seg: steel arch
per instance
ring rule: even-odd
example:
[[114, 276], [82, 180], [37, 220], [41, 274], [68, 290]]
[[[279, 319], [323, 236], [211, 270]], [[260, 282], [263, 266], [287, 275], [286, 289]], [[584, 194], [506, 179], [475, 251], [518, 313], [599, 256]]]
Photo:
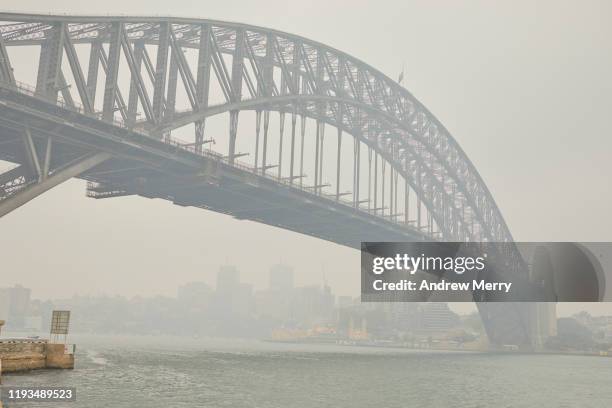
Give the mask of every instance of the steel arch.
[[[371, 119], [385, 121], [391, 119], [400, 132], [390, 135], [389, 148], [418, 143], [432, 155], [426, 159], [446, 191], [453, 191], [454, 200], [445, 204], [463, 208], [464, 219], [469, 219], [471, 226], [468, 236], [455, 232], [448, 226], [444, 235], [446, 239], [468, 239], [498, 241], [512, 241], [512, 236], [491, 194], [475, 168], [455, 140], [437, 119], [406, 90], [386, 76], [364, 62], [326, 45], [298, 36], [274, 30], [249, 25], [197, 19], [145, 17], [90, 17], [30, 15], [2, 13], [0, 20], [13, 22], [0, 27], [6, 46], [33, 44], [57, 41], [54, 33], [60, 31], [73, 48], [74, 44], [108, 42], [122, 36], [114, 51], [141, 43], [165, 47], [166, 53], [158, 53], [158, 63], [152, 76], [159, 79], [151, 98], [147, 96], [141, 79], [134, 71], [132, 83], [144, 109], [148, 124], [164, 129], [177, 126], [178, 120], [161, 120], [161, 112], [164, 96], [162, 90], [167, 75], [165, 71], [175, 70], [190, 88], [194, 117], [201, 113], [203, 118], [209, 108], [205, 100], [208, 84], [195, 80], [184, 59], [172, 58], [169, 64], [167, 50], [186, 48], [199, 49], [208, 71], [218, 71], [228, 102], [235, 104], [242, 100], [241, 90], [246, 86], [255, 94], [250, 97], [261, 101], [260, 106], [265, 106], [265, 98], [289, 95], [311, 97], [326, 97], [330, 100], [348, 100], [356, 110], [344, 109], [342, 121], [355, 130]], [[230, 72], [223, 60], [224, 54], [236, 57]], [[272, 66], [279, 70], [284, 79], [272, 78]], [[86, 83], [78, 86], [80, 95], [87, 95]], [[245, 68], [247, 62], [253, 66], [253, 73], [250, 78]], [[380, 135], [365, 134], [368, 140], [380, 139]], [[438, 209], [432, 212], [440, 220], [444, 220]], [[83, 105], [88, 106], [87, 98], [82, 96]], [[359, 109], [365, 107], [368, 112], [365, 116]], [[327, 116], [337, 113], [330, 109]], [[105, 101], [108, 108], [112, 102]], [[198, 72], [200, 77], [207, 74]]]
[[[235, 148], [240, 111], [256, 110], [259, 124], [262, 111], [266, 128], [270, 111], [279, 112], [283, 123], [285, 115], [291, 115], [294, 133], [296, 115], [317, 121], [317, 141], [323, 135], [325, 124], [338, 128], [338, 139], [344, 131], [373, 151], [403, 177], [430, 213], [440, 231], [440, 235], [423, 233], [419, 220], [415, 234], [432, 239], [511, 242], [512, 236], [490, 192], [475, 167], [450, 133], [411, 93], [372, 66], [339, 50], [303, 37], [263, 27], [212, 20], [167, 17], [69, 16], [0, 13], [0, 83], [18, 88], [7, 49], [22, 46], [41, 46], [36, 85], [32, 96], [57, 103], [61, 95], [62, 105], [90, 117], [159, 139], [165, 139], [171, 130], [195, 123], [194, 151], [202, 154], [206, 118], [226, 112], [230, 115], [228, 165], [237, 165]], [[44, 160], [39, 154], [42, 143], [26, 133], [23, 165], [0, 176], [0, 201], [37, 181], [51, 186], [55, 174], [61, 174], [63, 164], [54, 158], [55, 146], [48, 137]], [[62, 152], [74, 169], [91, 166], [90, 151]], [[177, 89], [180, 83], [183, 87], [190, 110], [177, 110]], [[97, 92], [100, 73], [105, 77], [101, 113], [96, 111]], [[226, 102], [213, 105], [210, 96], [215, 83]], [[519, 263], [519, 270], [524, 270], [524, 262], [519, 253], [507, 254], [510, 264]], [[353, 200], [356, 210], [362, 211], [357, 184]], [[325, 196], [317, 184], [321, 177], [315, 173], [314, 195]], [[89, 46], [87, 66], [79, 50]], [[257, 159], [254, 171], [265, 175], [265, 158], [260, 171]], [[120, 77], [129, 77], [129, 87], [121, 88]], [[406, 213], [405, 229], [415, 233]], [[189, 50], [195, 54], [196, 63], [184, 54]], [[121, 195], [123, 191], [105, 191], [108, 196]], [[388, 221], [396, 222], [390, 209]], [[69, 84], [66, 75], [69, 71], [73, 83]], [[289, 184], [294, 185], [292, 167]], [[68, 61], [67, 68], [62, 66], [63, 57]]]

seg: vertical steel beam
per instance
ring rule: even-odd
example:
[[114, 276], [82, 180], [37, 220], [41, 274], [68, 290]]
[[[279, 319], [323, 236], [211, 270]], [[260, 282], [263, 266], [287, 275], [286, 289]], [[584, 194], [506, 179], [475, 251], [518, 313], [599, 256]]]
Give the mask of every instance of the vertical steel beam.
[[[341, 166], [341, 155], [342, 137], [343, 113], [343, 104], [339, 103], [338, 102], [336, 122], [337, 120], [337, 152], [336, 175], [336, 200], [338, 201], [340, 197], [340, 188]], [[341, 96], [344, 88], [345, 76], [344, 57], [340, 55], [338, 62], [337, 82], [338, 92]]]
[[374, 211], [378, 211], [377, 208], [377, 204], [378, 184], [378, 153], [374, 151], [374, 195], [373, 199]]
[[57, 23], [47, 32], [48, 36], [43, 42], [41, 46], [41, 51], [38, 70], [36, 92], [41, 95], [53, 101], [57, 100], [59, 89], [60, 91], [60, 79], [61, 65], [63, 53], [63, 40], [65, 32], [65, 27], [63, 23]]
[[[120, 89], [115, 85], [115, 96], [116, 110], [119, 110], [124, 121], [127, 121], [127, 109], [123, 98]], [[100, 61], [104, 72], [108, 80], [109, 70], [109, 59], [106, 54], [105, 50], [102, 47], [100, 50]], [[106, 85], [105, 87], [105, 95], [106, 93]]]
[[405, 204], [404, 202], [404, 215], [405, 213], [404, 220], [406, 225], [408, 225], [410, 221], [409, 219], [410, 201], [410, 195], [408, 179], [406, 176], [404, 179], [405, 184], [404, 197]]
[[[292, 68], [291, 66], [292, 75], [291, 79], [293, 92], [297, 95], [299, 92], [300, 76], [301, 46], [295, 41], [293, 45]], [[290, 168], [290, 182], [293, 183], [294, 177], [294, 164], [295, 144], [295, 140], [298, 105], [296, 101], [293, 106], [292, 117], [291, 151]], [[302, 174], [300, 174], [300, 179], [303, 179]]]
[[394, 170], [393, 166], [390, 166], [389, 195], [390, 193], [389, 202], [390, 211], [389, 213], [391, 221], [393, 218], [394, 211], [395, 211], [393, 198], [394, 196], [394, 182], [393, 184], [394, 176]]
[[123, 24], [119, 22], [112, 22], [110, 28], [110, 41], [109, 50], [106, 73], [105, 88], [103, 103], [103, 119], [107, 121], [111, 121], [114, 119], [115, 105], [115, 101], [117, 94], [117, 84], [119, 68], [121, 46], [122, 26]]
[[255, 172], [258, 172], [259, 164], [259, 145], [261, 125], [261, 110], [257, 110], [256, 113], [256, 130], [255, 149], [254, 164], [254, 168]]
[[59, 92], [61, 92], [62, 97], [65, 104], [73, 108], [76, 106], [69, 89], [70, 87], [65, 78], [62, 71], [60, 71], [59, 74]]
[[158, 40], [157, 57], [155, 69], [155, 74], [153, 98], [153, 112], [154, 118], [157, 123], [161, 122], [163, 114], [163, 104], [166, 87], [166, 82], [168, 63], [168, 56], [170, 36], [170, 32], [171, 28], [169, 22], [161, 22], [158, 27]]
[[354, 195], [353, 193], [354, 200], [354, 204], [355, 208], [358, 208], [360, 203], [360, 150], [361, 145], [359, 140], [356, 136], [354, 139]]
[[385, 184], [386, 162], [383, 158], [381, 165], [381, 208], [382, 214], [384, 217], [385, 209]]
[[300, 186], [304, 185], [303, 184], [304, 176], [304, 147], [306, 127], [306, 119], [305, 115], [301, 114], [300, 129], [300, 135], [301, 139], [300, 144], [301, 145], [300, 152]]
[[302, 43], [299, 41], [294, 41], [293, 46], [292, 69], [292, 75], [293, 87], [295, 94], [299, 94], [300, 92], [301, 65], [302, 57]]
[[179, 66], [179, 57], [176, 52], [183, 52], [176, 49], [173, 49], [171, 54], [169, 71], [165, 111], [164, 114], [164, 120], [168, 121], [172, 120], [176, 107], [176, 97], [178, 80]]
[[37, 73], [36, 86], [36, 93], [39, 95], [44, 96], [46, 91], [47, 86], [46, 86], [48, 71], [48, 64], [50, 49], [49, 43], [53, 41], [54, 33], [53, 28], [44, 33], [45, 36], [40, 45], [39, 57]]
[[397, 184], [398, 178], [398, 173], [396, 170], [394, 173], [394, 207], [395, 211], [393, 220], [396, 221], [397, 221], [398, 212], [397, 208], [398, 190], [398, 182]]
[[42, 172], [40, 180], [45, 180], [49, 175], [52, 153], [52, 139], [49, 135], [49, 137], [47, 137], [47, 142], [45, 152], [45, 157], [44, 159]]
[[267, 169], [267, 142], [268, 138], [269, 120], [270, 112], [266, 110], [265, 112], [264, 110], [264, 132], [262, 152], [262, 174], [266, 174], [265, 173]]
[[319, 168], [320, 136], [320, 121], [321, 120], [317, 119], [316, 124], [316, 130], [315, 149], [314, 178], [314, 193], [317, 194], [319, 188], [318, 183], [319, 185]]
[[[245, 30], [239, 27], [236, 31], [235, 44], [232, 62], [231, 80], [232, 86], [232, 102], [239, 102], [242, 98], [242, 87], [243, 79], [244, 59], [245, 37]], [[228, 163], [233, 164], [235, 155], [236, 141], [238, 126], [238, 122], [239, 110], [234, 110], [230, 112], [230, 135], [229, 146]]]
[[[138, 86], [138, 80], [136, 74], [132, 73], [130, 82], [130, 86], [128, 100], [128, 122], [129, 126], [134, 126], [136, 122], [137, 117], [138, 101], [139, 97]], [[140, 74], [142, 67], [144, 43], [141, 41], [137, 41], [134, 45], [134, 62], [135, 66], [134, 69]]]
[[[201, 24], [200, 29], [198, 60], [198, 64], [196, 78], [196, 94], [200, 109], [206, 109], [208, 105], [210, 82], [211, 54], [211, 27], [207, 24]], [[195, 122], [195, 148], [197, 152], [201, 152], [204, 139], [205, 123], [205, 119]]]
[[42, 172], [39, 156], [38, 156], [34, 142], [30, 130], [26, 127], [24, 131], [23, 137], [27, 160], [30, 168], [31, 173], [40, 179]]
[[279, 119], [280, 123], [279, 136], [279, 146], [278, 169], [278, 178], [281, 179], [282, 175], [282, 167], [283, 145], [284, 132], [285, 122], [285, 113], [281, 111]]
[[100, 50], [103, 44], [99, 41], [94, 41], [91, 45], [89, 57], [88, 71], [87, 82], [87, 87], [92, 107], [95, 107], [95, 100], [97, 87], [99, 67], [100, 61]]
[[[422, 226], [421, 219], [422, 203], [421, 199], [420, 199], [417, 194], [417, 228], [420, 232], [421, 230], [421, 224]], [[422, 191], [421, 168], [421, 167], [420, 163], [418, 163], [416, 169], [416, 183], [419, 191]]]
[[[261, 80], [258, 80], [257, 89], [259, 96], [271, 96], [273, 85], [273, 69], [274, 47], [274, 38], [272, 34], [268, 34], [266, 37], [266, 50], [262, 70]], [[267, 110], [264, 111], [264, 131], [262, 153], [262, 173], [265, 173], [267, 169], [267, 146], [268, 134], [269, 118], [270, 112]]]
[[367, 204], [368, 212], [370, 212], [372, 207], [372, 197], [371, 193], [372, 185], [372, 148], [368, 146], [368, 175]]
[[319, 159], [319, 185], [323, 187], [323, 156], [325, 152], [325, 123], [321, 121], [321, 156]]
[[[338, 201], [340, 197], [340, 188], [341, 166], [341, 159], [342, 137], [342, 132], [341, 123], [337, 128], [337, 146], [336, 179], [336, 201]], [[342, 107], [340, 105], [338, 109], [340, 113], [342, 111]], [[341, 117], [342, 113], [337, 114]]]
[[[322, 102], [317, 102], [316, 139], [315, 170], [315, 193], [320, 192], [322, 175], [322, 156], [324, 133], [324, 125], [320, 118], [324, 116], [324, 106]], [[316, 84], [316, 93], [323, 93], [324, 84], [323, 83], [324, 70], [323, 55], [324, 51], [320, 48], [317, 48], [316, 53], [317, 58], [316, 61], [316, 76], [315, 80]]]
[[295, 105], [291, 117], [291, 134], [290, 157], [290, 174], [289, 176], [290, 184], [293, 184], [294, 176], [294, 166], [295, 144], [296, 124], [297, 118]]

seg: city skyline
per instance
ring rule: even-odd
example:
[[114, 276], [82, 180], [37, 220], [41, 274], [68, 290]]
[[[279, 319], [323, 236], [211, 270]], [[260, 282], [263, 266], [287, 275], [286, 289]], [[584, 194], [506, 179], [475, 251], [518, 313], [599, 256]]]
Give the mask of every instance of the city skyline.
[[[336, 305], [340, 305], [347, 299], [351, 299], [351, 302], [358, 302], [360, 297], [359, 293], [346, 295], [339, 291], [328, 283], [324, 274], [319, 282], [303, 283], [295, 280], [294, 268], [290, 265], [283, 263], [276, 263], [269, 267], [267, 273], [268, 279], [259, 286], [248, 280], [249, 274], [243, 274], [241, 270], [232, 264], [221, 264], [217, 269], [208, 273], [209, 279], [187, 281], [177, 284], [172, 294], [163, 296], [170, 298], [180, 298], [181, 290], [192, 286], [202, 290], [214, 291], [218, 286], [219, 272], [225, 270], [235, 270], [241, 283], [249, 285], [253, 293], [279, 288], [278, 284], [272, 284], [274, 271], [291, 270], [291, 288], [302, 287], [306, 288], [311, 287], [323, 288], [328, 286], [334, 295]], [[598, 303], [569, 303], [557, 302], [556, 307], [556, 314], [560, 317], [569, 317], [582, 312], [589, 312], [595, 316], [604, 316], [611, 315], [609, 308], [612, 304], [608, 302]], [[93, 293], [77, 293], [64, 297], [49, 298], [39, 297], [34, 291], [32, 298], [39, 301], [60, 301], [78, 297], [104, 298], [115, 297], [121, 297], [126, 299], [149, 298], [154, 298], [159, 295], [142, 296], [137, 294], [132, 296], [109, 292], [100, 291]], [[473, 314], [476, 310], [475, 304], [467, 302], [446, 302], [455, 313], [463, 316]], [[32, 291], [19, 283], [15, 283], [12, 287], [20, 287]], [[409, 304], [430, 303], [436, 302], [400, 302]], [[0, 297], [3, 290], [12, 285], [0, 286]], [[378, 302], [364, 302], [363, 304], [374, 305]]]

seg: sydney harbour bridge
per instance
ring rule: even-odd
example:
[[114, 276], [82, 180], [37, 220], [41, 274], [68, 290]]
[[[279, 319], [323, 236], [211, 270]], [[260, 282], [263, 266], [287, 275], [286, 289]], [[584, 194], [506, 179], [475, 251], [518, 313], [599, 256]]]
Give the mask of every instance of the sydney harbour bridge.
[[[0, 159], [13, 165], [0, 176], [0, 218], [73, 176], [87, 181], [87, 196], [98, 199], [131, 195], [168, 200], [178, 205], [198, 207], [290, 230], [355, 248], [363, 241], [411, 241], [422, 240], [512, 242], [512, 236], [492, 196], [475, 167], [449, 132], [408, 90], [368, 64], [332, 47], [295, 35], [261, 27], [218, 21], [186, 18], [62, 16], [0, 13]], [[531, 345], [529, 308], [520, 304], [478, 304], [490, 341], [494, 344]], [[506, 253], [509, 262], [524, 262], [518, 253]]]

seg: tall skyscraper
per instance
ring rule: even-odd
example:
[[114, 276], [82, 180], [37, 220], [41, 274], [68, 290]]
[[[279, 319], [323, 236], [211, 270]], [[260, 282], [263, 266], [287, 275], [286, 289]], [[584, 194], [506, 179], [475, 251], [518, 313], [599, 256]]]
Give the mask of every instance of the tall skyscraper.
[[288, 292], [294, 288], [294, 273], [293, 269], [289, 266], [281, 264], [278, 264], [271, 267], [269, 275], [269, 286], [271, 290], [284, 292]]
[[218, 272], [217, 277], [217, 286], [216, 288], [217, 292], [222, 294], [227, 293], [231, 293], [235, 291], [239, 284], [240, 280], [240, 274], [238, 269], [234, 266], [227, 265], [225, 266], [221, 266]]
[[457, 325], [458, 321], [458, 316], [450, 310], [447, 303], [439, 302], [429, 302], [420, 304], [422, 323], [422, 327], [425, 331], [430, 332], [445, 331]]

